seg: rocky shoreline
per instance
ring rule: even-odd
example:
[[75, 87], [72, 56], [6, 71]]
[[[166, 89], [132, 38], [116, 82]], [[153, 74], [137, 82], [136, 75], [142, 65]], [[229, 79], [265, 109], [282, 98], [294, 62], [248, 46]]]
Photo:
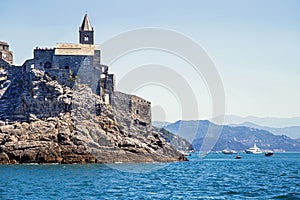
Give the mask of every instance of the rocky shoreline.
[[[0, 163], [5, 164], [34, 163], [60, 163], [64, 164], [79, 163], [103, 163], [126, 162], [166, 162], [187, 160], [163, 138], [158, 130], [154, 130], [151, 126], [145, 126], [134, 121], [131, 116], [131, 113], [113, 106], [102, 101], [100, 96], [93, 93], [90, 87], [84, 84], [75, 83], [73, 88], [60, 84], [42, 71], [38, 70], [34, 70], [29, 74], [30, 78], [14, 78], [10, 84], [9, 89], [3, 88], [5, 94], [1, 98], [4, 103], [2, 105], [3, 118], [7, 115], [6, 119], [12, 116], [23, 121], [0, 121]], [[12, 98], [14, 101], [10, 102]]]
[[118, 125], [112, 120], [106, 117], [100, 116], [92, 120], [84, 120], [76, 123], [68, 112], [58, 117], [52, 117], [45, 120], [38, 120], [28, 123], [26, 122], [0, 126], [0, 164], [44, 163], [58, 163], [65, 164], [82, 163], [103, 163], [126, 162], [167, 162], [185, 160], [183, 156], [169, 145], [160, 135], [158, 132], [152, 132], [142, 139], [126, 133], [119, 129]]

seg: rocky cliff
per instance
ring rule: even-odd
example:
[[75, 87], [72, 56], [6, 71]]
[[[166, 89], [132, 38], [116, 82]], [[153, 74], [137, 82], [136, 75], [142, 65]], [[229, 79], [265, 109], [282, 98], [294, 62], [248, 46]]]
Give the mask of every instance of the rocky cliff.
[[182, 137], [181, 137], [170, 132], [163, 128], [158, 128], [153, 126], [153, 129], [158, 132], [160, 133], [161, 137], [165, 139], [171, 146], [180, 151], [184, 151], [182, 152], [188, 151], [186, 152], [194, 151], [194, 149], [191, 143]]
[[[171, 161], [184, 160], [180, 153], [173, 148], [161, 137], [159, 132], [146, 128], [139, 124], [127, 120], [131, 119], [124, 117], [124, 112], [120, 112], [113, 107], [102, 102], [99, 96], [94, 94], [87, 85], [79, 84], [75, 82], [73, 88], [62, 85], [42, 71], [38, 70], [31, 70], [33, 71], [19, 79], [17, 78], [10, 80], [10, 85], [2, 89], [1, 94], [1, 104], [0, 108], [2, 117], [6, 115], [9, 120], [1, 121], [0, 132], [0, 163], [100, 163], [123, 162], [136, 162]], [[9, 100], [13, 98], [13, 102]]]

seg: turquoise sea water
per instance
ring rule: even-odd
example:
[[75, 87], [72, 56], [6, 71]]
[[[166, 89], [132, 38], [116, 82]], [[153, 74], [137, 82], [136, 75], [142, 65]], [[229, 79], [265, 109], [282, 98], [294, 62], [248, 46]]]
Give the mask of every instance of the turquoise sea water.
[[190, 162], [177, 162], [165, 164], [158, 163], [150, 164], [141, 163], [139, 164], [125, 164], [103, 165], [99, 164], [83, 165], [0, 165], [0, 199], [300, 199], [300, 154], [296, 153], [278, 153], [271, 157], [266, 157], [262, 154], [258, 155], [239, 154], [243, 157], [240, 160], [234, 159], [236, 155], [210, 154], [202, 160], [196, 152], [190, 158]]

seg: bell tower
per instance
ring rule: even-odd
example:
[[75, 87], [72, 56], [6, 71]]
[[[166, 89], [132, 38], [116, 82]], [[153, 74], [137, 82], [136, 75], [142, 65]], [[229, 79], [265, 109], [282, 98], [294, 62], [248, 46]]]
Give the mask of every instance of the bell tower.
[[87, 14], [85, 14], [81, 27], [79, 27], [79, 43], [82, 44], [94, 44], [94, 31], [92, 26], [91, 25], [88, 17]]

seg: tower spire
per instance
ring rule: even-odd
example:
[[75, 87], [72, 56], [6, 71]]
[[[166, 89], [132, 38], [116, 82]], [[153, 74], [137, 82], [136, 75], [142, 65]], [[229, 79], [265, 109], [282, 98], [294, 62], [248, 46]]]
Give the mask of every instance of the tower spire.
[[85, 14], [82, 24], [80, 28], [81, 30], [86, 31], [93, 31], [93, 27], [91, 25], [87, 14]]
[[80, 44], [94, 44], [94, 31], [87, 14], [85, 14], [82, 24], [79, 28], [79, 40]]

